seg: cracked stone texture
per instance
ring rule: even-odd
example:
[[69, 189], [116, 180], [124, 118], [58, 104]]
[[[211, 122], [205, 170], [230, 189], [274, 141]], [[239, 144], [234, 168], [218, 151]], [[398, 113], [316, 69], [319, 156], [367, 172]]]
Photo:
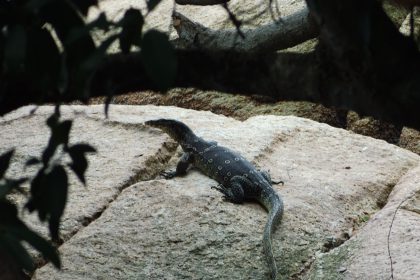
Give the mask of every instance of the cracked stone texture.
[[[61, 110], [62, 119], [74, 119], [73, 126], [70, 135], [70, 144], [80, 142], [89, 143], [96, 148], [97, 153], [88, 155], [89, 167], [86, 174], [87, 186], [85, 187], [79, 182], [72, 172], [68, 172], [70, 176], [70, 184], [69, 203], [66, 208], [60, 229], [64, 240], [66, 240], [99, 213], [119, 194], [122, 189], [140, 176], [146, 177], [152, 175], [145, 172], [144, 167], [146, 163], [150, 163], [150, 159], [156, 160], [156, 154], [161, 146], [160, 140], [162, 137], [145, 129], [143, 125], [127, 125], [109, 120], [103, 121], [104, 106], [95, 106], [88, 108], [75, 106], [69, 107], [63, 106]], [[0, 119], [0, 125], [2, 133], [0, 139], [0, 154], [12, 148], [16, 148], [12, 164], [6, 175], [12, 178], [17, 178], [25, 176], [33, 177], [38, 169], [35, 168], [25, 168], [24, 164], [30, 157], [39, 157], [46, 146], [50, 135], [50, 131], [45, 122], [54, 110], [51, 106], [39, 107], [33, 115], [30, 110], [35, 107], [27, 106]], [[36, 214], [29, 215], [25, 210], [23, 214], [33, 228], [45, 234], [47, 233], [47, 226], [39, 224]], [[22, 204], [27, 200], [17, 195], [12, 198], [18, 203]]]
[[[302, 118], [274, 116], [256, 116], [243, 122], [207, 112], [170, 107], [148, 106], [111, 106], [109, 119], [105, 119], [102, 106], [67, 106], [63, 108], [64, 115], [76, 117], [71, 141], [89, 141], [98, 148], [99, 154], [90, 156], [91, 167], [87, 175], [88, 185], [85, 189], [73, 180], [70, 199], [62, 226], [73, 233], [60, 248], [64, 268], [58, 272], [49, 264], [38, 269], [32, 279], [268, 279], [268, 270], [262, 252], [262, 233], [267, 214], [257, 203], [238, 205], [225, 202], [217, 191], [209, 189], [217, 183], [194, 170], [185, 177], [169, 180], [152, 177], [164, 168], [167, 160], [173, 169], [181, 150], [175, 151], [173, 141], [159, 130], [142, 126], [143, 121], [162, 117], [177, 118], [189, 125], [199, 136], [217, 141], [238, 151], [263, 169], [269, 169], [273, 178], [284, 180], [285, 186], [273, 186], [282, 196], [285, 202], [285, 215], [282, 223], [273, 236], [274, 253], [279, 267], [280, 279], [385, 279], [391, 276], [386, 237], [395, 207], [414, 192], [397, 213], [390, 237], [395, 279], [417, 279], [420, 271], [415, 264], [419, 258], [418, 238], [419, 218], [419, 172], [420, 156], [382, 141], [359, 135]], [[1, 134], [2, 149], [13, 144], [27, 143], [19, 153], [19, 161], [27, 154], [38, 155], [47, 138], [43, 120], [52, 111], [52, 107], [40, 107], [34, 115], [24, 117], [31, 109], [27, 107], [5, 117], [0, 124], [8, 133]], [[71, 215], [94, 220], [85, 226]], [[92, 208], [105, 209], [100, 215], [92, 215]], [[145, 178], [153, 179], [148, 181], [134, 182]], [[15, 163], [13, 171], [19, 168]]]
[[[390, 255], [392, 258], [394, 279], [420, 279], [420, 268], [418, 264], [420, 253], [420, 169], [420, 165], [406, 173], [397, 183], [393, 189], [384, 208], [372, 216], [368, 223], [346, 243], [326, 254], [319, 254], [313, 268], [312, 279], [390, 279], [391, 274]], [[389, 252], [386, 244], [389, 236]], [[393, 226], [389, 229], [395, 214]]]

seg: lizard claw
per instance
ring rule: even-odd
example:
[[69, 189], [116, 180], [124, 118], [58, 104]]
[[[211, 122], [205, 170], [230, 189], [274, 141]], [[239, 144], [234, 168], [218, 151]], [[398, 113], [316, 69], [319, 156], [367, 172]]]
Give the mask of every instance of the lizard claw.
[[283, 186], [284, 186], [284, 182], [282, 180], [276, 181], [272, 180], [271, 183], [276, 185], [281, 184]]
[[164, 177], [166, 179], [170, 179], [174, 177], [175, 177], [176, 173], [175, 171], [164, 171], [160, 172], [160, 175]]
[[225, 195], [226, 193], [226, 188], [221, 184], [220, 184], [216, 186], [211, 186], [211, 189], [214, 189], [220, 192]]
[[214, 189], [218, 191], [223, 194], [222, 199], [225, 201], [229, 201], [229, 199], [227, 195], [226, 194], [226, 189], [222, 186], [224, 185], [219, 185], [217, 186], [211, 186], [211, 189]]

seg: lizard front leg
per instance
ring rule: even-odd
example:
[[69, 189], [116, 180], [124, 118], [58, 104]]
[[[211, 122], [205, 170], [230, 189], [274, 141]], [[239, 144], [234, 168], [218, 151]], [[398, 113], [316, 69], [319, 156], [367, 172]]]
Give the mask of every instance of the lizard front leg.
[[165, 171], [161, 172], [161, 174], [165, 179], [169, 179], [174, 177], [177, 176], [181, 176], [186, 174], [188, 168], [191, 164], [193, 159], [193, 157], [192, 153], [184, 153], [181, 157], [178, 163], [175, 171]]

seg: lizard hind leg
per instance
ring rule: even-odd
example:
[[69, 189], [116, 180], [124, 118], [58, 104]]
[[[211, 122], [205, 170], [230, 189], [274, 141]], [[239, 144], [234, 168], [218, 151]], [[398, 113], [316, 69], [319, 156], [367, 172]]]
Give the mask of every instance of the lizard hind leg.
[[225, 199], [231, 202], [236, 203], [242, 203], [244, 200], [244, 192], [242, 187], [239, 183], [235, 182], [230, 185], [230, 187], [225, 187], [222, 183], [217, 186], [212, 186], [211, 188], [217, 190], [223, 194]]

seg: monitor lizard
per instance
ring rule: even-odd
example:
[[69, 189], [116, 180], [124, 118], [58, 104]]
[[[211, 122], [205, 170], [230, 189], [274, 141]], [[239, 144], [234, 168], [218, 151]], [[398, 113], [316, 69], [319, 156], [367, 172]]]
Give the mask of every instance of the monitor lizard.
[[207, 141], [195, 135], [191, 129], [186, 125], [179, 121], [171, 119], [159, 119], [146, 121], [145, 124], [162, 130], [182, 146], [184, 153], [177, 164], [176, 171], [162, 172], [162, 175], [167, 179], [186, 174], [188, 167], [193, 166], [209, 177], [217, 181], [219, 185], [211, 187], [222, 193], [225, 199], [234, 203], [256, 200], [266, 208], [268, 212], [268, 219], [265, 226], [263, 237], [263, 245], [264, 251], [270, 270], [271, 279], [277, 279], [277, 268], [272, 249], [271, 235], [275, 227], [281, 220], [284, 208], [282, 199], [272, 187], [272, 183], [284, 183], [280, 181], [276, 182], [272, 181], [268, 172], [259, 170], [251, 163], [239, 154], [225, 147], [219, 145], [213, 141]]

